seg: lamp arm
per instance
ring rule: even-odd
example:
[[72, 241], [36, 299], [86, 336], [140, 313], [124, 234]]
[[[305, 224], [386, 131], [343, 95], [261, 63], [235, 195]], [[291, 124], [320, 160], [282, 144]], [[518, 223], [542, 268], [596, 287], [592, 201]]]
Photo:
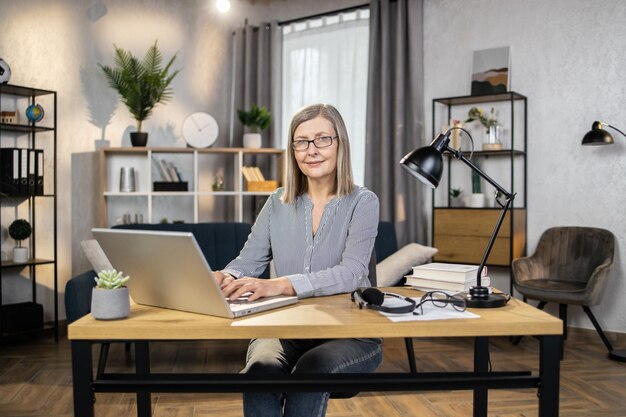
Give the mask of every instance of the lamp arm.
[[482, 287], [481, 282], [482, 272], [494, 244], [507, 211], [510, 207], [515, 196], [515, 194], [510, 193], [463, 155], [461, 151], [451, 148], [446, 145], [445, 147], [446, 151], [452, 153], [456, 158], [464, 163], [477, 173], [505, 196], [505, 203], [502, 208], [499, 218], [495, 226], [488, 244], [479, 266], [477, 273], [476, 287]]
[[619, 129], [607, 123], [599, 122], [602, 124], [604, 124], [609, 127], [617, 131], [622, 134], [622, 135], [626, 137], [626, 134]]
[[453, 154], [455, 158], [461, 161], [467, 165], [474, 171], [476, 172], [483, 178], [493, 186], [508, 199], [513, 200], [514, 196], [515, 195], [510, 193], [506, 190], [494, 180], [490, 177], [470, 160], [463, 155], [462, 151], [452, 148], [446, 145], [445, 150]]

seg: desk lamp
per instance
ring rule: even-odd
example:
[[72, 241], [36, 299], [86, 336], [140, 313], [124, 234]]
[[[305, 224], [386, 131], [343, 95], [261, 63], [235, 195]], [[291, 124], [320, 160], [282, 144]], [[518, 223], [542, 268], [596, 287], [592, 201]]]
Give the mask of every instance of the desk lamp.
[[614, 143], [612, 135], [601, 127], [607, 126], [617, 131], [626, 137], [626, 134], [617, 128], [609, 124], [602, 122], [598, 121], [594, 121], [592, 125], [592, 129], [583, 136], [582, 145], [609, 145]]
[[464, 131], [469, 137], [473, 141], [468, 131], [460, 127], [453, 127], [444, 134], [438, 135], [429, 146], [416, 149], [406, 155], [401, 159], [400, 164], [413, 176], [432, 189], [438, 187], [443, 171], [443, 154], [450, 153], [457, 159], [463, 162], [498, 190], [504, 198], [504, 204], [500, 203], [502, 210], [479, 266], [477, 273], [476, 286], [472, 286], [465, 298], [468, 307], [475, 308], [489, 308], [505, 306], [509, 298], [501, 294], [490, 294], [488, 288], [481, 285], [482, 272], [492, 248], [506, 213], [516, 195], [508, 192], [463, 155], [462, 151], [449, 147], [450, 134], [455, 128]]

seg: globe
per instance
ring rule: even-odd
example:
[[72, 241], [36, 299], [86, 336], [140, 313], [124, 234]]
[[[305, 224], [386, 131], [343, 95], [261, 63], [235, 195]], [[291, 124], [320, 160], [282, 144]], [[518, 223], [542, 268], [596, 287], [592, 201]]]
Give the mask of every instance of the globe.
[[38, 104], [31, 104], [26, 110], [26, 115], [29, 120], [34, 123], [38, 122], [43, 119], [44, 115], [44, 111], [42, 106]]

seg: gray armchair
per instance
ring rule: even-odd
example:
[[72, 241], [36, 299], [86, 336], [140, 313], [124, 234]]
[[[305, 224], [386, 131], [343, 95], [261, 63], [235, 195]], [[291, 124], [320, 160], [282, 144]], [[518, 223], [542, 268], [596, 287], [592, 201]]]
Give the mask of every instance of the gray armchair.
[[547, 302], [559, 303], [559, 316], [563, 322], [563, 335], [567, 339], [567, 305], [580, 305], [590, 319], [609, 352], [611, 359], [626, 361], [626, 356], [614, 350], [589, 307], [599, 304], [608, 281], [613, 261], [615, 241], [614, 235], [608, 230], [585, 227], [555, 227], [547, 230], [542, 234], [535, 252], [532, 256], [513, 260], [512, 269], [515, 287], [524, 297], [540, 301], [538, 308], [543, 309]]

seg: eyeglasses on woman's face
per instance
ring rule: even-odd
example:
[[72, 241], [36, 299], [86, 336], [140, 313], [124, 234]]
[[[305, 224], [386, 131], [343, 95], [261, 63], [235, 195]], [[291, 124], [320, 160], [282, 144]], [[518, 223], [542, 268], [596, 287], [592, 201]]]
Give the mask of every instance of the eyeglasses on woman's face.
[[294, 140], [291, 144], [292, 148], [296, 151], [304, 151], [308, 149], [310, 144], [313, 143], [315, 147], [319, 149], [329, 147], [332, 145], [334, 139], [337, 139], [337, 136], [321, 136], [312, 140], [298, 139]]
[[444, 292], [440, 291], [431, 291], [433, 292], [428, 292], [423, 295], [419, 303], [417, 304], [413, 313], [415, 315], [423, 315], [423, 310], [422, 306], [427, 302], [430, 302], [437, 307], [444, 308], [448, 305], [452, 305], [455, 310], [462, 312], [466, 310], [466, 302], [464, 298], [458, 295], [450, 295]]

